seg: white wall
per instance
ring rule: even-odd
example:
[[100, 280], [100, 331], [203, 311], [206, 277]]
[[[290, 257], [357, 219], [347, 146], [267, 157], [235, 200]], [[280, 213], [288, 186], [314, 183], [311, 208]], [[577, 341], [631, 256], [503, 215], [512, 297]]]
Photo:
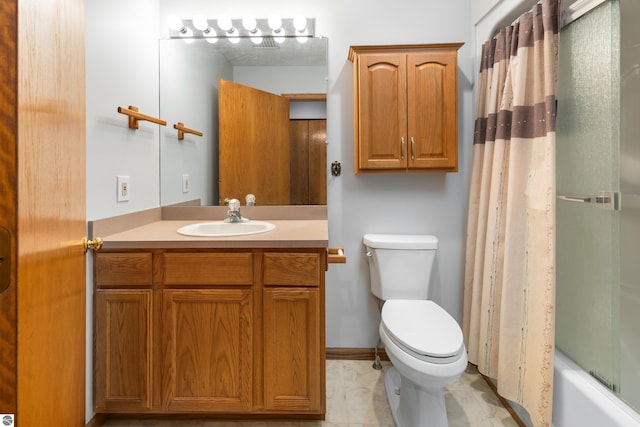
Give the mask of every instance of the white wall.
[[[156, 207], [159, 203], [158, 125], [142, 122], [139, 130], [129, 130], [127, 117], [117, 112], [117, 107], [137, 106], [143, 114], [158, 115], [158, 0], [110, 0], [85, 2], [86, 52], [86, 77], [87, 203], [86, 220], [93, 220]], [[86, 415], [87, 421], [93, 417], [93, 322], [93, 306], [92, 257], [87, 255], [86, 391]], [[129, 175], [131, 187], [131, 198], [129, 202], [116, 203], [116, 175]]]
[[[158, 117], [158, 0], [110, 0], [85, 2], [86, 49], [87, 145], [87, 220], [93, 220], [156, 207], [159, 203], [158, 125], [141, 121], [138, 130], [128, 129], [127, 116], [117, 113], [117, 107], [137, 106], [142, 113]], [[130, 201], [116, 203], [116, 175], [128, 175], [130, 179]]]

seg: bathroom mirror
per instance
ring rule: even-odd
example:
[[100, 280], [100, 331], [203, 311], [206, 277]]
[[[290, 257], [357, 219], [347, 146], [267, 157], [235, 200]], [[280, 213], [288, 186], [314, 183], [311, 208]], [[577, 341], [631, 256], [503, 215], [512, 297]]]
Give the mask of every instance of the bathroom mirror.
[[[236, 45], [223, 38], [213, 45], [202, 39], [167, 39], [159, 41], [160, 93], [160, 117], [167, 121], [167, 126], [160, 129], [160, 196], [162, 205], [191, 204], [218, 205], [226, 198], [239, 198], [244, 205], [245, 194], [220, 194], [218, 183], [221, 168], [226, 166], [219, 158], [219, 123], [218, 86], [221, 79], [238, 83], [262, 91], [285, 96], [290, 104], [291, 139], [309, 137], [310, 144], [321, 143], [326, 150], [327, 38], [314, 36], [301, 43], [294, 38], [288, 38], [281, 44], [266, 40], [259, 46], [242, 37]], [[308, 171], [321, 170], [325, 177], [322, 186], [323, 198], [298, 195], [307, 190], [292, 190], [291, 204], [326, 204], [326, 156], [319, 156], [313, 149], [302, 152], [291, 152], [291, 180], [293, 186], [300, 186], [303, 181], [309, 180]], [[247, 150], [241, 166], [245, 171], [264, 172], [264, 180], [269, 181], [269, 173], [274, 170], [272, 162], [251, 155], [251, 151]], [[235, 110], [240, 110], [240, 118], [236, 126], [241, 130], [255, 118], [242, 113], [245, 109], [231, 100]], [[178, 132], [173, 126], [180, 122], [185, 127], [203, 134], [185, 133], [183, 139], [179, 139]], [[256, 204], [270, 204], [256, 194]], [[311, 134], [319, 127], [317, 123], [321, 124], [319, 133]]]

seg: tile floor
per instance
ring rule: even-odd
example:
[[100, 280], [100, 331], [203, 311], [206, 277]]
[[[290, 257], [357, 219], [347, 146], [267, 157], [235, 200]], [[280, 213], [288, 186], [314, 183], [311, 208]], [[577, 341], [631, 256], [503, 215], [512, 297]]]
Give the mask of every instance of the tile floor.
[[[384, 363], [383, 371], [373, 370], [371, 361], [327, 360], [327, 406], [326, 419], [322, 421], [224, 421], [202, 420], [185, 421], [167, 420], [133, 420], [117, 419], [109, 420], [103, 425], [107, 427], [331, 427], [394, 427], [384, 389], [383, 373], [390, 365], [388, 361]], [[470, 367], [457, 382], [449, 386], [445, 395], [450, 427], [517, 427], [517, 424], [474, 368]]]

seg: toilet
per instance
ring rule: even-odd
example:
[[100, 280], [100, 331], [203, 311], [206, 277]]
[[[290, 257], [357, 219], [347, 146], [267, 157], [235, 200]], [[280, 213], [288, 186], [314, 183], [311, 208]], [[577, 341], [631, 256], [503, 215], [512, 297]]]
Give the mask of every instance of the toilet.
[[387, 354], [393, 365], [385, 374], [384, 382], [393, 417], [397, 427], [448, 427], [444, 396], [444, 388], [459, 378], [466, 369], [468, 360], [461, 329], [456, 320], [437, 304], [427, 299], [432, 268], [438, 244], [437, 237], [430, 235], [403, 235], [367, 234], [362, 238], [367, 250], [372, 293], [383, 302], [379, 332]]

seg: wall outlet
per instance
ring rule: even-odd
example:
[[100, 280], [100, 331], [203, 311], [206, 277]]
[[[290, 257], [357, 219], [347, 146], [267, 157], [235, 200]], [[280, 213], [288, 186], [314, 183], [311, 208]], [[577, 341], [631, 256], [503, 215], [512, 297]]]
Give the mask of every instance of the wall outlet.
[[182, 177], [182, 193], [188, 193], [189, 191], [189, 175], [187, 174], [183, 174]]
[[130, 194], [130, 176], [117, 176], [117, 202], [125, 202], [129, 200]]

